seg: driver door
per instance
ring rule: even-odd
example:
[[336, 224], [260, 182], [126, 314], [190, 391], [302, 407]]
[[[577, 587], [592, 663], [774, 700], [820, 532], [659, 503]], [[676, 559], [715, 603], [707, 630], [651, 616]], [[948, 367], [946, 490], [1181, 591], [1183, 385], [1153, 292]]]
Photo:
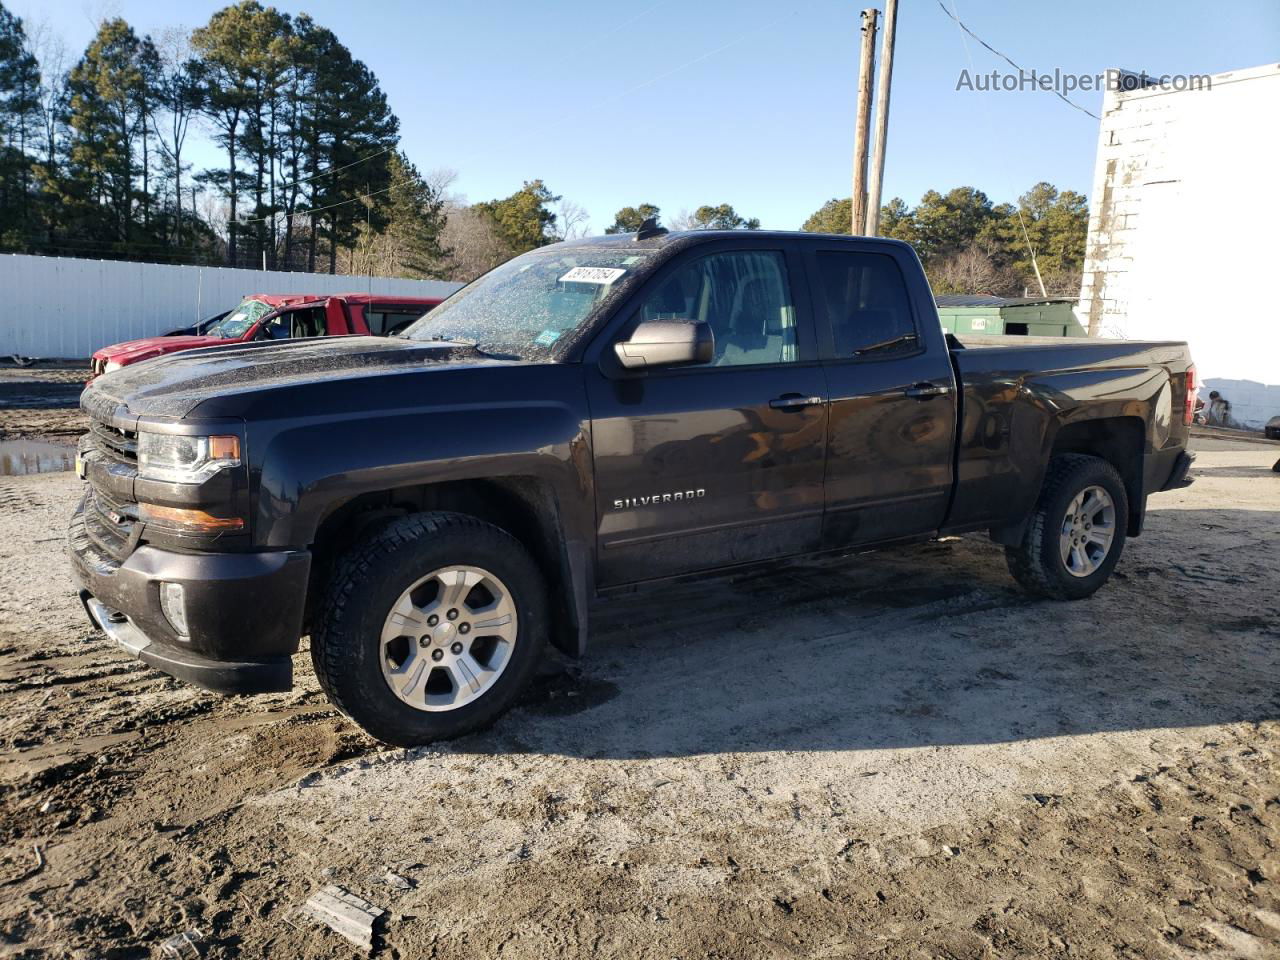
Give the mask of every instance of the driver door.
[[[792, 277], [804, 276], [789, 244], [745, 246], [733, 241], [696, 248], [668, 265], [639, 293], [624, 326], [606, 347], [601, 363], [586, 367], [596, 484], [598, 584], [603, 587], [788, 556], [817, 549], [821, 538], [827, 409], [825, 376], [819, 365], [807, 297]], [[712, 363], [628, 372], [613, 361], [613, 343], [627, 338], [641, 321], [679, 318], [707, 323], [716, 340]]]

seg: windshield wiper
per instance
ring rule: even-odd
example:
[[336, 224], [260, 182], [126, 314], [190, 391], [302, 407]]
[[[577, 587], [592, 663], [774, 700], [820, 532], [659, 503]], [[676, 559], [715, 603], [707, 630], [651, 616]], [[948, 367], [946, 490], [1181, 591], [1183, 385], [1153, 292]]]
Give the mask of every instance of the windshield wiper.
[[914, 342], [918, 339], [915, 333], [900, 336], [876, 343], [853, 351], [854, 356], [860, 356], [883, 349], [888, 349], [905, 343]]
[[431, 342], [452, 343], [467, 347], [479, 354], [488, 358], [503, 360], [521, 360], [520, 356], [512, 354], [503, 354], [490, 352], [480, 347], [475, 339], [438, 335], [434, 335], [426, 339]]

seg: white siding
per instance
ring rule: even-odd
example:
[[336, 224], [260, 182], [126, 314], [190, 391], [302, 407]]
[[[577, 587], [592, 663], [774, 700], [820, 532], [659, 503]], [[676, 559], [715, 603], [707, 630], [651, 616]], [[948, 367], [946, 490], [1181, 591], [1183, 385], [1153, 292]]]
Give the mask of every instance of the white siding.
[[439, 281], [315, 274], [3, 254], [0, 260], [0, 355], [42, 358], [86, 358], [100, 347], [125, 340], [162, 334], [231, 308], [248, 294], [326, 294], [354, 292], [423, 297], [445, 297], [461, 285]]
[[1079, 315], [1093, 335], [1189, 341], [1202, 382], [1218, 383], [1240, 423], [1255, 427], [1280, 411], [1280, 316], [1273, 289], [1280, 252], [1280, 192], [1275, 185], [1280, 135], [1280, 63], [1211, 76], [1208, 89], [1177, 91], [1161, 88], [1106, 94], [1101, 121]]

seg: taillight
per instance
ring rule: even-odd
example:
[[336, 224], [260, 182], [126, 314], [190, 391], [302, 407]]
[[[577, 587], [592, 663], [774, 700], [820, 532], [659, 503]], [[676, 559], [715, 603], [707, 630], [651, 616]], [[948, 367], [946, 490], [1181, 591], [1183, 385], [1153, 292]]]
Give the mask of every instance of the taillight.
[[1187, 425], [1192, 424], [1196, 405], [1199, 386], [1194, 364], [1191, 364], [1186, 372], [1185, 387], [1185, 402], [1183, 422]]

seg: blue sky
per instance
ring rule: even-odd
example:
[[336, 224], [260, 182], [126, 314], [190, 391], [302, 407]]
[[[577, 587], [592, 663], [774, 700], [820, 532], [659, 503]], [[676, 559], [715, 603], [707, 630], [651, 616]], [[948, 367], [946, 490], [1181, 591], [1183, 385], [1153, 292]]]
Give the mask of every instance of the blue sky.
[[[704, 203], [728, 202], [767, 227], [793, 229], [828, 198], [849, 195], [859, 11], [876, 0], [639, 0], [623, 5], [580, 0], [440, 2], [429, 0], [281, 0], [280, 10], [311, 13], [375, 70], [402, 124], [403, 146], [420, 169], [453, 168], [459, 175], [453, 188], [473, 201], [510, 194], [526, 179], [542, 178], [552, 189], [586, 208], [598, 233], [621, 205], [654, 202], [669, 216]], [[1098, 122], [1045, 92], [985, 93], [955, 90], [962, 68], [986, 72], [1007, 66], [962, 34], [934, 0], [901, 0], [884, 192], [914, 204], [928, 188], [974, 185], [998, 201], [1011, 200], [1039, 179], [1087, 193], [1091, 183]], [[1228, 0], [1213, 7], [1184, 0], [1078, 0], [1072, 4], [1001, 0], [944, 0], [976, 33], [1026, 68], [1093, 74], [1113, 65], [1161, 73], [1210, 73], [1280, 61], [1280, 1]], [[104, 16], [122, 15], [141, 33], [202, 24], [221, 3], [198, 0], [2, 0], [18, 15], [63, 37], [74, 60]], [[1099, 114], [1102, 94], [1088, 91], [1072, 98]]]

